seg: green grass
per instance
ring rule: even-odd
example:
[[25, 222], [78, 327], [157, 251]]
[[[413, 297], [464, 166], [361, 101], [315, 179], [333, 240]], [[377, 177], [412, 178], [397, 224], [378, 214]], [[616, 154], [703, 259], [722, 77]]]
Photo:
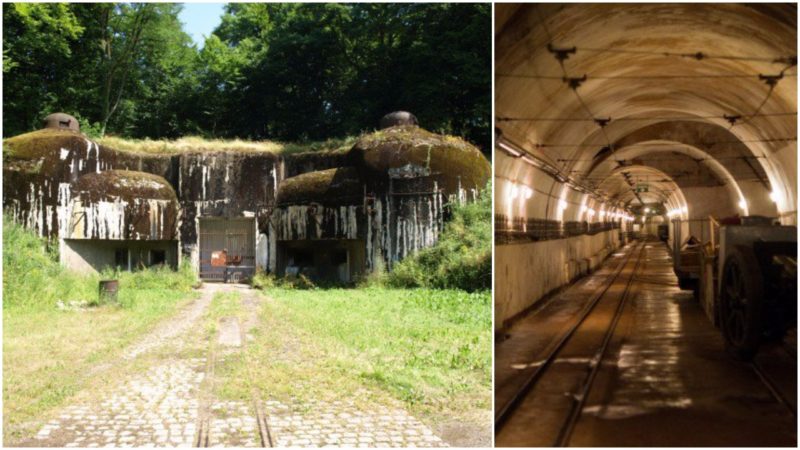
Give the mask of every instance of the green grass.
[[163, 269], [119, 274], [120, 290], [117, 304], [63, 311], [57, 308], [57, 302], [97, 302], [99, 275], [79, 275], [62, 268], [56, 261], [54, 253], [46, 251], [44, 242], [32, 233], [16, 225], [4, 216], [3, 229], [3, 370], [4, 428], [6, 436], [13, 438], [43, 419], [47, 412], [63, 403], [86, 386], [88, 373], [93, 366], [111, 360], [136, 338], [152, 328], [159, 320], [173, 313], [182, 302], [194, 295], [190, 289], [196, 280], [190, 268], [184, 265], [179, 272]]
[[253, 387], [264, 396], [298, 401], [370, 398], [379, 401], [399, 401], [412, 411], [435, 421], [474, 417], [477, 410], [488, 411], [491, 405], [491, 296], [489, 292], [470, 293], [454, 290], [372, 288], [355, 289], [303, 290], [276, 288], [267, 290], [271, 300], [264, 303], [255, 340], [246, 349], [242, 359], [220, 368], [226, 380], [221, 392], [225, 397], [246, 399]]

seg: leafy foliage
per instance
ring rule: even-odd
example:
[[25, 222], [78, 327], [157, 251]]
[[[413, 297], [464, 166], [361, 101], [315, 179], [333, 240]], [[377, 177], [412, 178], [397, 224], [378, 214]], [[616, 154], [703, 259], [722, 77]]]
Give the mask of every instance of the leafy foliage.
[[472, 291], [491, 289], [491, 246], [492, 238], [491, 225], [492, 221], [491, 188], [488, 184], [482, 192], [478, 202], [454, 206], [452, 220], [447, 223], [436, 245], [422, 250], [399, 262], [388, 276], [389, 285], [397, 287], [418, 287], [457, 288]]
[[58, 110], [79, 116], [92, 133], [159, 139], [193, 134], [208, 137], [302, 141], [354, 135], [377, 124], [381, 115], [400, 109], [413, 112], [427, 129], [462, 136], [488, 151], [490, 142], [491, 52], [490, 4], [292, 4], [230, 3], [219, 26], [198, 51], [177, 18], [182, 5], [167, 3], [80, 3], [36, 4], [10, 3], [4, 9], [4, 97], [3, 124], [8, 136], [36, 129], [45, 115]]

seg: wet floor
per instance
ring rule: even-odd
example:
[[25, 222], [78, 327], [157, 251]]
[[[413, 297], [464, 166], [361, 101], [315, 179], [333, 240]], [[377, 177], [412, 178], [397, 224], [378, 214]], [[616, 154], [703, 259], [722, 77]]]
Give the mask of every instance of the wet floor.
[[[631, 296], [568, 443], [576, 446], [796, 446], [796, 420], [787, 407], [778, 402], [750, 365], [732, 360], [725, 352], [720, 332], [710, 322], [689, 291], [679, 291], [666, 247], [655, 240], [646, 245], [643, 264], [634, 280]], [[496, 379], [510, 387], [523, 371], [520, 364], [525, 360], [536, 360], [545, 343], [555, 338], [546, 336], [558, 328], [554, 323], [566, 323], [557, 312], [558, 304], [569, 300], [580, 303], [590, 285], [588, 279], [562, 292], [562, 299], [554, 298], [550, 305], [522, 320], [509, 331], [510, 338], [497, 345]], [[766, 349], [759, 357], [768, 372], [790, 399], [796, 397], [796, 353], [778, 346]], [[554, 427], [560, 427], [562, 420], [549, 418], [548, 410], [564, 409], [564, 400], [552, 395], [543, 399], [537, 414], [528, 416], [528, 433], [542, 434], [542, 421], [552, 421]], [[544, 445], [533, 436], [526, 436], [526, 426], [515, 425], [513, 433], [498, 433], [497, 445]], [[589, 278], [602, 279], [607, 273], [601, 271]], [[536, 338], [524, 342], [525, 334], [536, 334]], [[605, 271], [617, 263], [613, 258], [606, 265]], [[562, 397], [573, 388], [565, 385]], [[497, 404], [502, 406], [504, 399], [498, 397]], [[565, 309], [576, 310], [573, 303]]]

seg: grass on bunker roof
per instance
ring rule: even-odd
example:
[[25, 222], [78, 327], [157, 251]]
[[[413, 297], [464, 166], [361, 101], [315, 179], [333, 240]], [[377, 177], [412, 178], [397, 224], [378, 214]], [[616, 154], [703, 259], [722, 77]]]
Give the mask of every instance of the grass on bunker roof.
[[4, 445], [34, 433], [61, 406], [95, 381], [88, 376], [93, 367], [116, 360], [125, 347], [154, 327], [159, 320], [173, 314], [181, 304], [195, 295], [190, 288], [196, 279], [188, 266], [177, 272], [166, 269], [120, 274], [119, 304], [71, 310], [60, 310], [56, 302], [89, 301], [97, 299], [99, 275], [80, 275], [64, 269], [45, 249], [43, 240], [3, 216], [3, 415]]
[[195, 136], [189, 136], [170, 140], [133, 139], [111, 136], [95, 139], [101, 145], [122, 151], [134, 153], [161, 154], [175, 154], [187, 152], [222, 152], [226, 151], [241, 152], [265, 152], [277, 154], [290, 154], [308, 152], [336, 152], [349, 150], [356, 141], [358, 137], [350, 137], [311, 142], [252, 141], [237, 139], [229, 140], [204, 138]]
[[247, 346], [241, 359], [227, 362], [217, 369], [217, 375], [226, 380], [219, 388], [222, 398], [247, 400], [253, 388], [263, 397], [275, 399], [301, 407], [312, 401], [353, 400], [357, 407], [377, 403], [405, 408], [433, 427], [451, 421], [467, 423], [491, 433], [491, 362], [492, 354], [491, 295], [489, 291], [470, 293], [461, 290], [399, 289], [372, 287], [353, 289], [322, 289], [304, 290], [275, 287], [266, 290], [253, 340]]

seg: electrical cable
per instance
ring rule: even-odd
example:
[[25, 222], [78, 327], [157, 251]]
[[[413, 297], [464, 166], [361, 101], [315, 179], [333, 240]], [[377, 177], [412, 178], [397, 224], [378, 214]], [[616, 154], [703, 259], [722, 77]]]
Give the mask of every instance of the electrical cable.
[[[731, 116], [723, 115], [717, 115], [697, 116], [692, 115], [688, 116], [668, 116], [646, 117], [625, 117], [613, 119], [613, 122], [634, 121], [673, 121], [703, 119], [703, 120], [722, 119], [726, 119]], [[528, 121], [535, 122], [539, 121], [546, 122], [594, 122], [595, 118], [569, 118], [547, 117], [505, 117], [499, 116], [494, 120], [501, 122]], [[798, 112], [779, 112], [777, 113], [769, 113], [759, 114], [759, 117], [769, 117], [796, 116]]]
[[[782, 142], [789, 142], [796, 141], [798, 137], [781, 137], [783, 138], [751, 139], [724, 141], [690, 142], [681, 142], [676, 144], [666, 143], [648, 143], [632, 144], [628, 146], [667, 146], [682, 145], [709, 146], [720, 144], [753, 143]], [[539, 143], [535, 144], [535, 148], [595, 148], [603, 146], [597, 143], [593, 144], [552, 144]]]
[[[621, 75], [617, 76], [611, 75], [596, 75], [586, 74], [588, 80], [658, 80], [681, 79], [753, 79], [760, 82], [759, 74], [719, 74], [697, 75], [642, 75], [638, 76], [630, 75]], [[563, 77], [538, 75], [503, 73], [497, 73], [496, 77], [509, 78], [534, 79], [563, 81]], [[790, 74], [784, 74], [785, 77], [797, 77], [795, 72]]]

